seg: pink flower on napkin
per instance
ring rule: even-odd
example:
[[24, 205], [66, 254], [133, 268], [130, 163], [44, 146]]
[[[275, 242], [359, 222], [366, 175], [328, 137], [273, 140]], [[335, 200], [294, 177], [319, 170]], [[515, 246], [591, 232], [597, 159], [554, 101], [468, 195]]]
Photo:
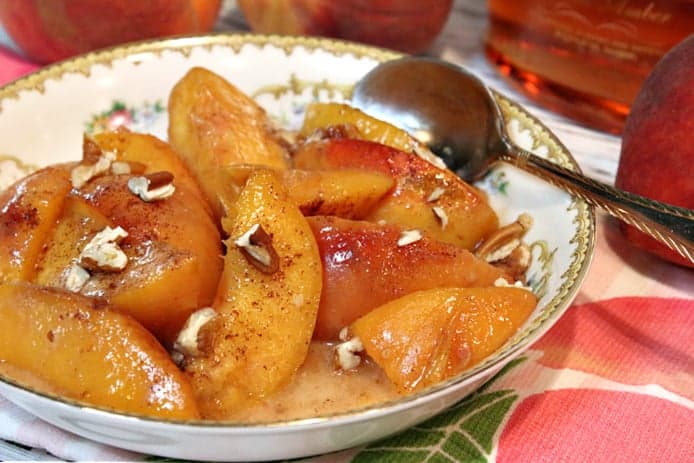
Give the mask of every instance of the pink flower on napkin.
[[503, 430], [498, 445], [497, 462], [560, 462], [569, 461], [622, 462], [675, 462], [694, 461], [694, 411], [680, 405], [655, 397], [618, 391], [605, 391], [586, 389], [568, 389], [559, 391], [550, 391], [527, 398], [515, 410]]
[[542, 353], [539, 363], [551, 368], [568, 368], [590, 373], [625, 384], [656, 384], [694, 401], [694, 344], [691, 340], [694, 323], [694, 300], [628, 297], [579, 305], [571, 308], [553, 328], [532, 347]]
[[691, 327], [694, 323], [694, 300], [678, 299], [625, 297], [573, 306], [527, 353], [527, 358], [491, 386], [493, 390], [512, 391], [519, 397], [498, 431], [497, 462], [534, 461], [603, 461], [631, 463], [637, 461], [694, 461], [694, 407], [692, 403], [694, 372], [694, 348], [691, 342]]

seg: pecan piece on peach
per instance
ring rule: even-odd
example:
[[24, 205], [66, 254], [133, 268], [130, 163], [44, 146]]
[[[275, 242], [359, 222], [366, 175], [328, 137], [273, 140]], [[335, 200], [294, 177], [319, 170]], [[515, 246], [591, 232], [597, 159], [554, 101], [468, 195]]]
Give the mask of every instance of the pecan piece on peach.
[[255, 224], [242, 235], [233, 242], [238, 247], [249, 263], [262, 272], [268, 274], [275, 273], [279, 268], [279, 258], [272, 244], [272, 237], [266, 233], [260, 224]]
[[173, 185], [174, 175], [166, 171], [162, 171], [140, 176], [131, 177], [128, 181], [128, 187], [130, 191], [144, 201], [149, 202], [165, 199], [173, 195], [175, 191], [175, 186]]

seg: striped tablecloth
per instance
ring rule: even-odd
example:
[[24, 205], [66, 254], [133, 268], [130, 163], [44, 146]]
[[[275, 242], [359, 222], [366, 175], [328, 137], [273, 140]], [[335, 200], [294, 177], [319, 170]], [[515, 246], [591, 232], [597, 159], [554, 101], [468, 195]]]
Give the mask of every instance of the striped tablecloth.
[[[599, 213], [595, 257], [589, 274], [573, 305], [555, 327], [485, 387], [436, 418], [392, 438], [368, 446], [312, 459], [321, 462], [518, 461], [572, 461], [677, 462], [694, 461], [694, 344], [691, 340], [694, 327], [694, 272], [668, 264], [636, 250], [623, 241], [614, 221]], [[501, 79], [485, 59], [482, 48], [486, 19], [486, 2], [479, 0], [456, 1], [449, 23], [429, 53], [468, 67], [492, 87], [520, 102], [562, 140], [589, 176], [612, 183], [618, 162], [620, 138], [591, 130], [534, 105]], [[139, 455], [87, 441], [42, 422], [0, 397], [0, 459], [23, 460], [61, 459], [72, 460], [153, 460], [157, 457]], [[0, 85], [38, 68], [20, 57], [0, 28]], [[217, 30], [245, 30], [245, 26], [232, 1], [226, 1]]]

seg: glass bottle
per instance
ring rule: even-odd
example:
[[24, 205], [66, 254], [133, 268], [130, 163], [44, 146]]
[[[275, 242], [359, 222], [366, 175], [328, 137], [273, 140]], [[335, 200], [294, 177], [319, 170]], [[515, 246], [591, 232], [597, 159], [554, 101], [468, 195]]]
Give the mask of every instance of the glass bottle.
[[500, 71], [520, 84], [529, 96], [548, 107], [593, 127], [620, 134], [631, 103], [649, 72], [663, 54], [694, 31], [694, 0], [602, 0], [489, 0], [490, 24], [486, 44], [487, 55]]

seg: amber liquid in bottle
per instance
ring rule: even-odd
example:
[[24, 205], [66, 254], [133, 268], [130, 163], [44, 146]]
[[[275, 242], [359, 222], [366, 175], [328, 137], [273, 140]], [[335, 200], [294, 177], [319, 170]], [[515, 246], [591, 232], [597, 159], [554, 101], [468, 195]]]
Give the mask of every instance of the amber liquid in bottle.
[[525, 93], [542, 104], [592, 127], [620, 134], [631, 103], [647, 75], [663, 54], [694, 31], [694, 0], [666, 1], [622, 0], [489, 0], [490, 22], [486, 46], [488, 56], [501, 72], [520, 84]]

